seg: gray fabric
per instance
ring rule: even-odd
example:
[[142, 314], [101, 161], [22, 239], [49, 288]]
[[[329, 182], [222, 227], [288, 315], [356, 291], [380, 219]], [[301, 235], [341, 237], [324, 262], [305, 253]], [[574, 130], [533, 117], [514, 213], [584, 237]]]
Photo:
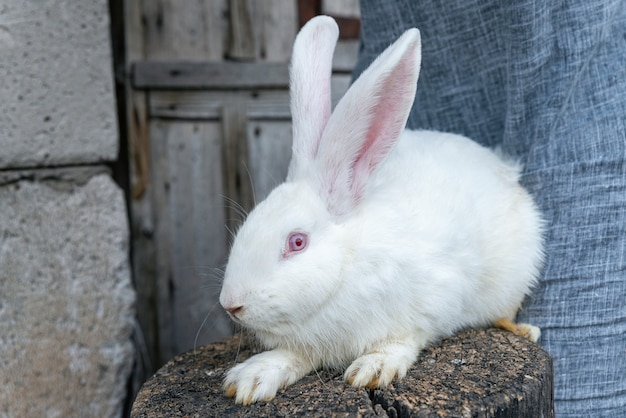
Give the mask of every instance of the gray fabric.
[[362, 47], [356, 75], [408, 27], [420, 28], [423, 46], [422, 70], [415, 103], [408, 126], [461, 133], [489, 146], [498, 145], [525, 164], [522, 182], [532, 192], [546, 219], [547, 261], [541, 282], [519, 317], [542, 328], [541, 342], [555, 360], [555, 406], [558, 417], [626, 417], [626, 12], [626, 2], [586, 0], [552, 1], [449, 0], [443, 1], [361, 0], [362, 24]]

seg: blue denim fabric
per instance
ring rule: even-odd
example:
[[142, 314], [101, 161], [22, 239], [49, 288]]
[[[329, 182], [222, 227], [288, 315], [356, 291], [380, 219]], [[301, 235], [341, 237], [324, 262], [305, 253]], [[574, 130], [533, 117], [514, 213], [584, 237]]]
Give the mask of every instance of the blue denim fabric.
[[569, 0], [565, 1], [535, 0], [506, 1], [496, 0], [395, 0], [389, 1], [361, 0], [362, 24], [362, 48], [355, 75], [360, 73], [380, 52], [410, 26], [420, 28], [423, 45], [422, 69], [415, 104], [409, 119], [409, 127], [458, 132], [489, 146], [499, 145], [507, 153], [520, 159], [525, 165], [522, 181], [534, 196], [545, 217], [547, 259], [543, 278], [520, 314], [520, 319], [542, 327], [541, 343], [553, 357], [555, 369], [555, 409], [558, 417], [626, 417], [626, 1]]

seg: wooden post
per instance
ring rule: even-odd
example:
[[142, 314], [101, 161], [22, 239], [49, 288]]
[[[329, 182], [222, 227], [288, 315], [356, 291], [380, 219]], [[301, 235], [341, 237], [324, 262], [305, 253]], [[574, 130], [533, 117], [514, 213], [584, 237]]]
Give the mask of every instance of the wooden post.
[[269, 402], [260, 402], [246, 407], [235, 405], [233, 400], [222, 395], [221, 384], [225, 373], [235, 362], [240, 362], [255, 353], [247, 342], [239, 336], [195, 350], [174, 358], [143, 386], [132, 408], [131, 417], [209, 416], [256, 417], [288, 416], [293, 417], [371, 417], [382, 416], [405, 417], [553, 417], [553, 375], [551, 358], [542, 348], [528, 340], [499, 329], [463, 331], [425, 350], [404, 379], [384, 389], [370, 390], [356, 389], [346, 384], [340, 374], [323, 371], [313, 373], [278, 393], [277, 397]]

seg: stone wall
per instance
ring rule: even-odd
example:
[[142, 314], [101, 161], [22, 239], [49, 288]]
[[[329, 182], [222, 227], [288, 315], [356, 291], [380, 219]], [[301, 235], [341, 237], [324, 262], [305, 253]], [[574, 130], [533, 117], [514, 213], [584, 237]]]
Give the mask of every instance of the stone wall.
[[112, 180], [108, 169], [101, 164], [118, 158], [118, 138], [110, 45], [108, 0], [0, 0], [0, 193], [0, 387], [0, 416], [87, 416], [110, 417], [121, 415], [134, 354], [131, 339], [134, 317], [134, 293], [131, 283], [128, 253], [129, 229], [123, 192]]
[[0, 116], [0, 138], [2, 146], [0, 153], [0, 168], [94, 163], [116, 159], [118, 153], [117, 124], [114, 111], [115, 103], [112, 91], [113, 85], [107, 0], [86, 0], [82, 1], [60, 0], [0, 0], [0, 96], [2, 100]]

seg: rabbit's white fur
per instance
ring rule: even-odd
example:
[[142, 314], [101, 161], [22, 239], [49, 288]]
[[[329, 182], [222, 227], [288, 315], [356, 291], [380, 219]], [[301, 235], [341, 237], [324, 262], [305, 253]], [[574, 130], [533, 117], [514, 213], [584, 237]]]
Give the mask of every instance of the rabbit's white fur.
[[[330, 68], [338, 28], [329, 17], [315, 17], [301, 31], [294, 46], [291, 74], [294, 129], [293, 157], [286, 182], [279, 186], [253, 210], [235, 238], [219, 300], [235, 321], [253, 331], [263, 345], [269, 349], [230, 369], [223, 384], [227, 394], [243, 404], [274, 397], [277, 391], [319, 367], [346, 368], [345, 379], [355, 386], [385, 386], [394, 378], [402, 378], [426, 345], [463, 327], [488, 325], [503, 317], [512, 320], [539, 273], [542, 258], [541, 219], [530, 195], [518, 184], [519, 168], [463, 136], [436, 132], [403, 130], [415, 93], [420, 63], [420, 41], [418, 29], [409, 30], [391, 46], [355, 82], [330, 116]], [[308, 235], [308, 246], [302, 251], [290, 253], [288, 238], [294, 230]], [[524, 326], [534, 340], [538, 337], [538, 328]]]

